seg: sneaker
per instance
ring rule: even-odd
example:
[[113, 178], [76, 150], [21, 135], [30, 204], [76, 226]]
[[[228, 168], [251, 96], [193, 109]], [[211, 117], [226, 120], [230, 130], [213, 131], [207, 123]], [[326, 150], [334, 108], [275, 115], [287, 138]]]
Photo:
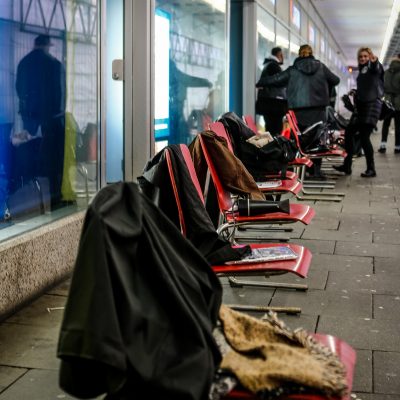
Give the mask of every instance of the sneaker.
[[359, 176], [367, 178], [373, 177], [376, 177], [376, 173], [375, 170], [367, 170]]
[[400, 149], [394, 149], [394, 153], [396, 154], [400, 154]]
[[333, 168], [337, 171], [345, 173], [347, 175], [351, 175], [352, 173], [352, 172], [351, 168], [347, 168], [343, 165], [339, 165], [341, 166], [333, 166]]
[[[380, 147], [378, 150], [379, 153], [384, 154], [386, 153], [386, 147]], [[399, 151], [400, 153], [400, 150]]]

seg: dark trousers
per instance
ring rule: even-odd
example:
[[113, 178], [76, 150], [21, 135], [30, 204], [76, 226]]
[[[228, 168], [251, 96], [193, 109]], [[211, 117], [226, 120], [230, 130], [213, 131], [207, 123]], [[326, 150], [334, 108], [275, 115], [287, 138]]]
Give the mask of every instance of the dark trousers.
[[384, 119], [382, 127], [382, 132], [381, 141], [383, 142], [387, 142], [389, 130], [392, 118], [394, 119], [395, 129], [395, 145], [396, 147], [400, 147], [400, 111], [396, 110], [393, 116]]
[[361, 146], [364, 152], [365, 158], [366, 158], [367, 170], [375, 170], [374, 159], [374, 152], [370, 137], [374, 127], [373, 125], [360, 123], [361, 124], [351, 124], [346, 128], [345, 135], [345, 148], [347, 155], [344, 161], [345, 169], [351, 169], [352, 163], [352, 158], [355, 152], [355, 137], [358, 133]]
[[274, 111], [263, 114], [263, 116], [265, 123], [265, 130], [270, 132], [273, 136], [277, 136], [281, 134], [283, 127], [283, 123], [282, 121], [285, 114], [286, 113], [272, 112]]

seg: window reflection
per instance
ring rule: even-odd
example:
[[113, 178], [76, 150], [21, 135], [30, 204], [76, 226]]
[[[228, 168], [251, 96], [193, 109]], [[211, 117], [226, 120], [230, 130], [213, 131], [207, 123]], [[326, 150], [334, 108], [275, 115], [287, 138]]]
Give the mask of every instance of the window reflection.
[[181, 4], [162, 1], [156, 3], [155, 36], [155, 136], [157, 149], [168, 143], [190, 143], [196, 133], [207, 128], [208, 123], [216, 118], [225, 111], [225, 93], [226, 89], [225, 80], [226, 58], [225, 17], [226, 1], [211, 2], [206, 0], [187, 2]]
[[73, 211], [80, 205], [84, 205], [97, 186], [97, 1], [62, 1], [43, 0], [39, 2], [3, 0], [0, 9], [0, 51], [3, 59], [0, 65], [0, 229], [15, 223], [68, 207]]

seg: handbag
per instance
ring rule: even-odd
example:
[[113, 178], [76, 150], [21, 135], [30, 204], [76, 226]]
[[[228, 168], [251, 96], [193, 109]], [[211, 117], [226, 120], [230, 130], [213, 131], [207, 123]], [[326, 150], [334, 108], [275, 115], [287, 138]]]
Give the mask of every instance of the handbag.
[[382, 104], [381, 111], [380, 113], [379, 120], [383, 120], [389, 118], [394, 115], [395, 109], [392, 103], [388, 100], [384, 98], [382, 100], [381, 98]]

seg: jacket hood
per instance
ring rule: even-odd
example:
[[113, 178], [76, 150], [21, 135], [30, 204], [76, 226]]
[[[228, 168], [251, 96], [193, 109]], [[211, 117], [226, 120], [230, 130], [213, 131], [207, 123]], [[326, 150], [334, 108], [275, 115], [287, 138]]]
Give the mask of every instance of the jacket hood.
[[400, 69], [400, 60], [394, 60], [390, 63], [389, 70], [394, 71], [392, 72], [399, 71]]
[[309, 75], [311, 75], [315, 74], [320, 67], [322, 63], [318, 60], [317, 60], [312, 56], [308, 57], [298, 57], [294, 62], [294, 68], [295, 68], [304, 74]]

